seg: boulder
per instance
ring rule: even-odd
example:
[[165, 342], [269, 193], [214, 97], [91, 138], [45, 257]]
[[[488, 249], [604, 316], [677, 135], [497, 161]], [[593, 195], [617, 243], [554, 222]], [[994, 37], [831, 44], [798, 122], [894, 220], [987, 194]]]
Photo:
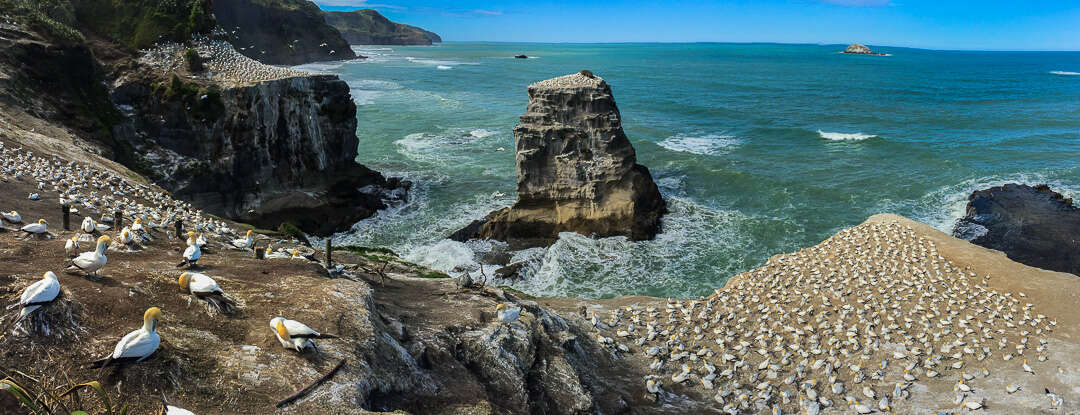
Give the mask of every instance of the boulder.
[[876, 53], [870, 50], [867, 46], [857, 43], [853, 43], [847, 47], [844, 51], [844, 53], [849, 54], [879, 55], [885, 55], [881, 53]]
[[513, 206], [492, 213], [450, 237], [460, 241], [475, 238], [503, 240], [516, 247], [551, 245], [561, 232], [573, 232], [601, 237], [623, 235], [633, 240], [651, 239], [659, 231], [661, 215], [666, 212], [666, 205], [647, 168], [636, 163], [636, 154], [621, 126], [621, 118], [609, 85], [601, 78], [587, 71], [541, 81], [528, 87], [530, 102], [518, 125], [514, 130], [518, 179], [518, 198]]
[[1046, 185], [1032, 186], [1020, 184], [1008, 184], [977, 191], [970, 194], [966, 216], [958, 221], [953, 235], [981, 246], [1001, 251], [1014, 261], [1041, 268], [1080, 275], [1080, 211], [1071, 200], [1052, 190]]

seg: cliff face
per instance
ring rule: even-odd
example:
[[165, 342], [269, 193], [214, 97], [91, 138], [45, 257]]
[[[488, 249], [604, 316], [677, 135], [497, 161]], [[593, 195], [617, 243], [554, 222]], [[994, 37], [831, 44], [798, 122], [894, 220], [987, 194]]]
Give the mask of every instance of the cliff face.
[[324, 22], [322, 11], [312, 2], [305, 0], [214, 0], [213, 9], [218, 22], [227, 34], [227, 39], [241, 54], [264, 63], [279, 65], [295, 65], [319, 61], [344, 60], [357, 58], [338, 30]]
[[621, 128], [621, 117], [608, 84], [602, 79], [591, 74], [573, 74], [536, 83], [528, 87], [530, 102], [518, 126], [514, 129], [518, 178], [518, 199], [512, 207], [497, 211], [451, 236], [458, 241], [473, 238], [502, 240], [525, 246], [550, 244], [563, 232], [576, 232], [587, 235], [605, 236], [624, 235], [636, 240], [650, 239], [658, 232], [661, 216], [667, 208], [647, 168], [636, 163], [635, 151]]
[[441, 38], [437, 34], [412, 26], [393, 22], [372, 9], [364, 9], [348, 12], [324, 12], [326, 22], [339, 30], [342, 36], [350, 44], [358, 44], [367, 45], [371, 44], [386, 45], [430, 45], [434, 42], [442, 42]]
[[113, 96], [118, 105], [131, 107], [131, 121], [117, 133], [135, 146], [158, 175], [154, 180], [175, 194], [210, 212], [264, 227], [275, 227], [282, 222], [290, 222], [308, 232], [322, 235], [341, 230], [385, 207], [384, 199], [405, 198], [402, 184], [356, 163], [357, 147], [355, 108], [346, 83], [335, 76], [300, 76], [192, 93], [193, 87], [177, 79], [168, 87], [159, 86], [155, 89], [144, 80], [131, 80], [118, 85]]
[[1021, 263], [1045, 269], [1080, 275], [1080, 210], [1068, 199], [1044, 185], [1034, 187], [1019, 184], [1006, 185], [973, 192], [969, 199], [966, 216], [956, 224], [954, 235], [978, 245], [1004, 252], [1009, 258]]

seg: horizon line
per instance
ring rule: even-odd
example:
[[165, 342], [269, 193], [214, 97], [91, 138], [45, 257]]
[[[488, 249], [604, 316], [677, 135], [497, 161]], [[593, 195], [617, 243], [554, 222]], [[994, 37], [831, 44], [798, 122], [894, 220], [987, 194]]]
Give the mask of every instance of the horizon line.
[[[587, 41], [510, 41], [488, 40], [444, 40], [430, 45], [355, 45], [359, 46], [433, 46], [439, 43], [495, 43], [518, 44], [573, 44], [586, 45], [591, 44], [595, 45], [602, 44], [741, 44], [745, 45], [762, 44], [785, 45], [840, 46], [846, 46], [852, 43], [787, 42], [763, 41], [750, 41], [746, 42], [730, 41], [597, 41], [593, 42]], [[937, 48], [906, 46], [878, 45], [866, 43], [860, 43], [869, 47], [923, 50], [928, 51], [969, 52], [1032, 53], [1080, 53], [1080, 49], [1069, 50], [1065, 49], [959, 49]]]

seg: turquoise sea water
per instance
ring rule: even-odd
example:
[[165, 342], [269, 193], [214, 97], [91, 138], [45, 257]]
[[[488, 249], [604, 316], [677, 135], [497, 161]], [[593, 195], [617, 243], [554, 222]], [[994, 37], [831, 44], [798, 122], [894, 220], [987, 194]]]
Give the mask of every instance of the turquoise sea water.
[[[532, 82], [589, 68], [611, 84], [640, 164], [648, 166], [672, 209], [655, 241], [630, 242], [622, 238], [594, 239], [567, 233], [551, 248], [512, 252], [515, 261], [527, 261], [529, 278], [511, 285], [533, 294], [602, 297], [620, 295], [695, 296], [709, 293], [732, 275], [759, 266], [770, 256], [808, 247], [877, 213], [893, 211], [950, 232], [972, 190], [1013, 181], [1046, 183], [1072, 197], [1080, 196], [1080, 53], [954, 52], [878, 47], [892, 56], [840, 55], [841, 45], [720, 44], [552, 44], [448, 43], [431, 47], [354, 47], [369, 60], [305, 66], [311, 70], [338, 74], [350, 84], [358, 109], [359, 163], [416, 182], [410, 201], [357, 224], [351, 232], [336, 236], [335, 241], [391, 247], [410, 260], [453, 273], [478, 266], [490, 252], [506, 249], [496, 243], [455, 243], [444, 236], [516, 198], [512, 128], [528, 102], [525, 87]], [[515, 54], [527, 54], [533, 59], [512, 59]]]

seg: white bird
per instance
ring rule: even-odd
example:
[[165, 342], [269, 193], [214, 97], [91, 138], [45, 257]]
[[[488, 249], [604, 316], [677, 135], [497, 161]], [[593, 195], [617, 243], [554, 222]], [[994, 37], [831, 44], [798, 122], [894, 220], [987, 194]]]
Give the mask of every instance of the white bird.
[[120, 242], [124, 245], [129, 245], [133, 243], [134, 239], [133, 235], [131, 231], [128, 227], [124, 227], [121, 231], [119, 236]]
[[178, 264], [177, 267], [181, 267], [185, 265], [190, 266], [195, 266], [197, 261], [201, 258], [201, 250], [196, 241], [196, 234], [193, 232], [188, 232], [187, 247], [183, 254], [184, 261]]
[[195, 413], [185, 409], [169, 405], [165, 405], [165, 415], [196, 415]]
[[248, 230], [246, 234], [245, 238], [235, 239], [232, 242], [233, 246], [243, 249], [250, 249], [253, 247], [254, 239], [252, 230]]
[[42, 234], [46, 232], [47, 226], [47, 221], [44, 219], [39, 219], [38, 222], [25, 225], [20, 230], [28, 235], [37, 234]]
[[1027, 364], [1027, 360], [1025, 358], [1022, 365], [1022, 368], [1025, 372], [1033, 374], [1035, 374], [1035, 373], [1031, 367]]
[[21, 295], [19, 304], [20, 308], [19, 314], [12, 324], [17, 324], [42, 306], [52, 302], [58, 295], [60, 291], [60, 284], [56, 275], [52, 271], [48, 271], [43, 274], [43, 278], [27, 287]]
[[35, 201], [40, 199], [40, 197], [38, 193], [30, 193], [28, 197], [29, 200]]
[[89, 275], [95, 275], [107, 264], [107, 258], [104, 254], [111, 243], [111, 240], [106, 234], [98, 238], [95, 251], [85, 252], [81, 253], [78, 257], [71, 259], [72, 265], [66, 269], [73, 271], [76, 270], [81, 270], [85, 272]]
[[270, 327], [274, 329], [279, 342], [286, 348], [301, 352], [309, 347], [313, 348], [317, 348], [312, 339], [319, 338], [336, 338], [336, 336], [319, 333], [303, 323], [281, 317], [276, 317], [270, 320]]
[[66, 241], [65, 246], [65, 252], [69, 258], [74, 257], [80, 247], [78, 241], [78, 236], [71, 236], [73, 237]]
[[82, 222], [81, 228], [84, 233], [93, 233], [96, 229], [95, 223], [93, 219], [89, 217], [85, 217]]
[[496, 310], [497, 318], [503, 322], [509, 324], [515, 322], [518, 318], [523, 307], [519, 307], [515, 310], [511, 310], [505, 306], [506, 305], [501, 303], [496, 306]]
[[0, 213], [0, 217], [9, 222], [14, 223], [21, 223], [22, 221], [21, 215], [17, 211], [13, 210], [9, 212], [4, 212]]
[[214, 279], [204, 274], [191, 272], [183, 272], [178, 280], [178, 284], [184, 291], [192, 294], [206, 301], [219, 310], [227, 314], [231, 314], [234, 310], [236, 305], [235, 301], [225, 296], [223, 291]]
[[156, 351], [160, 343], [160, 337], [156, 330], [157, 324], [162, 318], [162, 311], [156, 307], [150, 307], [144, 314], [144, 323], [142, 327], [125, 335], [116, 345], [111, 355], [90, 363], [91, 367], [99, 367], [129, 363], [137, 363], [143, 361]]
[[1020, 390], [1022, 388], [1018, 385], [1013, 383], [1009, 383], [1005, 388], [1007, 393], [1011, 394], [1016, 392]]

